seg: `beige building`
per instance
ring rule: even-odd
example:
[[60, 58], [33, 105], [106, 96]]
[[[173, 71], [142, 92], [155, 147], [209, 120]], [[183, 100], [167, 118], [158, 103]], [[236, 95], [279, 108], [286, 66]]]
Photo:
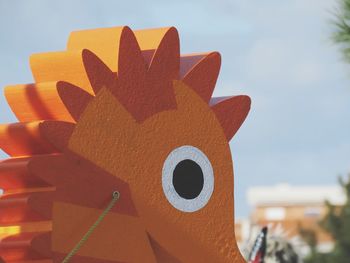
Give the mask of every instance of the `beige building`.
[[335, 205], [343, 205], [346, 200], [345, 194], [339, 186], [291, 186], [287, 184], [280, 184], [282, 185], [271, 186], [253, 187], [248, 190], [247, 194], [248, 202], [253, 208], [251, 215], [249, 220], [238, 220], [236, 226], [236, 232], [237, 238], [242, 244], [251, 234], [251, 229], [255, 227], [259, 228], [266, 225], [282, 228], [286, 236], [290, 238], [298, 238], [300, 227], [314, 230], [319, 240], [318, 249], [325, 252], [330, 250], [334, 244], [332, 238], [319, 227], [318, 223], [323, 217], [327, 210], [325, 203], [326, 200]]

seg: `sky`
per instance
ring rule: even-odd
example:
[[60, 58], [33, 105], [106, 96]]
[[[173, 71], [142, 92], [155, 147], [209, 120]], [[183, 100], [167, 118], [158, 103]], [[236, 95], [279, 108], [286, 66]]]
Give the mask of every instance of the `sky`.
[[[245, 123], [230, 144], [234, 162], [235, 178], [235, 210], [238, 217], [248, 216], [250, 209], [246, 200], [246, 192], [249, 187], [285, 183], [296, 185], [333, 185], [337, 183], [337, 177], [350, 172], [350, 66], [343, 61], [338, 47], [331, 42], [330, 35], [334, 29], [331, 23], [337, 0], [275, 0], [255, 1], [251, 0], [133, 1], [111, 1], [72, 0], [50, 1], [0, 0], [0, 89], [10, 84], [33, 83], [28, 61], [29, 55], [33, 53], [64, 50], [69, 33], [73, 30], [126, 25], [134, 29], [174, 26], [179, 30], [182, 53], [202, 52], [215, 50], [221, 53], [223, 61], [220, 75], [214, 95], [219, 96], [246, 94], [252, 98], [252, 109]], [[0, 97], [0, 123], [16, 122], [1, 92]], [[6, 154], [0, 153], [0, 158], [6, 158]]]

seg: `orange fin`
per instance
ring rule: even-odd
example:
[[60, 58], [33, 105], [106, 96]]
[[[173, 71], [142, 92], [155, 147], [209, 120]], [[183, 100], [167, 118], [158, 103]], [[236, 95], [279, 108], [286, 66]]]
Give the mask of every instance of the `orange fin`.
[[57, 149], [52, 145], [43, 137], [41, 132], [39, 128], [41, 122], [31, 122], [29, 123], [20, 123], [8, 124], [0, 125], [0, 148], [5, 152], [11, 156], [25, 156], [30, 155], [52, 153], [57, 152]]
[[[40, 221], [42, 221], [46, 219], [50, 219], [51, 215], [51, 206], [50, 201], [52, 201], [51, 195], [52, 191], [52, 188], [47, 188], [46, 190], [47, 192], [21, 193], [15, 194], [5, 194], [0, 197], [0, 208], [1, 212], [0, 217], [0, 225], [8, 225], [18, 223]], [[41, 190], [45, 190], [44, 188]]]
[[84, 66], [82, 54], [83, 50], [77, 51], [67, 51], [55, 52], [43, 53], [35, 54], [30, 57], [30, 63], [32, 71], [33, 76], [36, 82], [66, 81], [84, 89], [88, 92], [92, 94], [93, 92], [88, 77], [86, 76], [86, 72]]
[[17, 158], [12, 158], [0, 161], [0, 188], [5, 191], [18, 190], [29, 188], [40, 187], [46, 187], [48, 186], [45, 182], [38, 178], [34, 176], [28, 170], [28, 164], [30, 161], [30, 157], [19, 157]]
[[[118, 72], [118, 58], [120, 50], [119, 46], [120, 44], [120, 38], [125, 27], [124, 25], [119, 27], [102, 28], [85, 30], [75, 31], [71, 33], [68, 42], [67, 49], [70, 51], [87, 49], [91, 51], [103, 61], [112, 72]], [[134, 32], [141, 50], [147, 62], [149, 62], [156, 48], [158, 48], [159, 44], [164, 36], [171, 28], [159, 28], [136, 30]]]
[[57, 90], [56, 82], [44, 82], [46, 83], [27, 84], [21, 85], [7, 86], [4, 90], [7, 101], [18, 120], [22, 122], [28, 122], [41, 120], [45, 119], [49, 120], [53, 120], [74, 121], [66, 109], [59, 96]]
[[90, 50], [94, 53], [114, 72], [118, 72], [118, 58], [120, 39], [124, 26], [119, 27], [103, 28], [85, 30], [75, 31], [70, 34], [67, 46], [68, 51], [87, 49]]
[[1, 256], [5, 262], [17, 262], [15, 261], [24, 262], [27, 260], [35, 260], [48, 259], [50, 252], [47, 252], [47, 250], [51, 250], [51, 242], [46, 242], [50, 240], [48, 240], [48, 233], [44, 232], [35, 232], [31, 233], [23, 233], [16, 235], [6, 237], [0, 240], [0, 252]]

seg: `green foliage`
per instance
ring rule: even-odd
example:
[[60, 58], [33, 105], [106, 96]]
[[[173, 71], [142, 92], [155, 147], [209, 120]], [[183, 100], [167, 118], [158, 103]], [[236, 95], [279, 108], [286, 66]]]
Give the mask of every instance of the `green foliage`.
[[319, 253], [316, 248], [318, 240], [317, 239], [316, 233], [312, 230], [303, 228], [299, 225], [299, 232], [304, 241], [309, 245], [310, 251], [309, 255], [305, 258], [303, 262], [306, 263], [331, 263], [331, 261], [329, 261], [329, 254]]
[[311, 230], [304, 229], [300, 229], [300, 233], [304, 240], [310, 247], [310, 255], [303, 261], [306, 263], [350, 263], [350, 178], [345, 182], [340, 178], [340, 183], [346, 194], [347, 199], [344, 205], [340, 207], [333, 205], [326, 201], [327, 208], [328, 206], [328, 211], [324, 219], [320, 222], [320, 226], [333, 237], [335, 244], [333, 251], [327, 254], [319, 253], [316, 248], [317, 240], [315, 233]]
[[338, 11], [335, 12], [335, 18], [333, 21], [334, 24], [336, 29], [332, 37], [332, 38], [336, 44], [337, 43], [341, 45], [342, 53], [343, 51], [344, 59], [348, 62], [350, 62], [350, 0], [339, 0], [339, 6]]
[[345, 204], [341, 207], [337, 207], [327, 202], [327, 206], [329, 211], [323, 220], [322, 219], [321, 225], [325, 230], [331, 234], [335, 241], [335, 247], [333, 251], [330, 256], [332, 262], [337, 263], [348, 263], [350, 258], [350, 178], [345, 182], [340, 179], [340, 183], [346, 194], [347, 199]]

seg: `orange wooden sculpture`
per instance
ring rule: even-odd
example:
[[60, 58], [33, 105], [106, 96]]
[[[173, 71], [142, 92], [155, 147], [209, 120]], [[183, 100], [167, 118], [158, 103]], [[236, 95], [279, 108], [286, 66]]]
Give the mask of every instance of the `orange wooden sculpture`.
[[233, 212], [233, 173], [229, 142], [246, 118], [250, 107], [250, 99], [246, 96], [211, 98], [220, 67], [220, 55], [216, 52], [180, 56], [178, 34], [175, 28], [167, 28], [133, 31], [128, 26], [72, 32], [66, 51], [36, 54], [29, 59], [36, 84], [8, 86], [5, 90], [5, 95], [19, 122], [0, 126], [0, 147], [12, 157], [0, 163], [0, 188], [5, 190], [0, 199], [0, 258], [5, 262], [49, 263], [62, 261], [106, 208], [114, 191], [119, 191], [120, 199], [69, 262], [79, 263], [118, 262], [211, 262], [244, 262], [235, 242]]

